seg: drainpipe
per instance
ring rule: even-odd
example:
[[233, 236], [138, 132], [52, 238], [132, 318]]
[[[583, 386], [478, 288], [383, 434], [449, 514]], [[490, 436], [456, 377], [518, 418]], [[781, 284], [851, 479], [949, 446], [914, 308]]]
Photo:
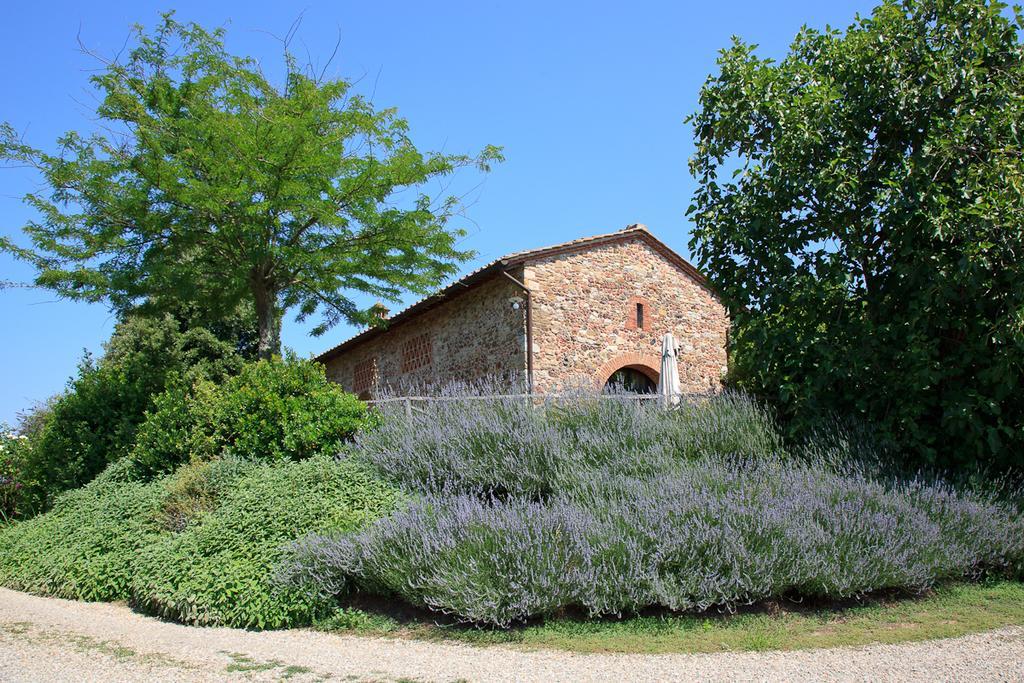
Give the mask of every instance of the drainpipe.
[[534, 374], [533, 353], [532, 330], [532, 303], [531, 290], [522, 282], [517, 279], [506, 271], [502, 271], [502, 274], [512, 281], [524, 291], [525, 297], [526, 351], [527, 374], [528, 384], [528, 394], [534, 394]]

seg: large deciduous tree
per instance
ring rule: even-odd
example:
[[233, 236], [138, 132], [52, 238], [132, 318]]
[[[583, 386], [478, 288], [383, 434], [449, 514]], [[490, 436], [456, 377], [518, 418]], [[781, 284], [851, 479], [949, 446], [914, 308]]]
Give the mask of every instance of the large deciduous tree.
[[36, 266], [36, 284], [73, 298], [110, 302], [116, 310], [128, 310], [153, 299], [202, 307], [206, 312], [236, 312], [240, 301], [250, 300], [258, 321], [260, 357], [279, 353], [281, 315], [295, 308], [300, 319], [322, 312], [315, 334], [340, 321], [367, 323], [373, 318], [350, 298], [357, 292], [394, 300], [404, 289], [422, 293], [438, 285], [469, 255], [456, 247], [461, 232], [448, 226], [460, 204], [456, 198], [431, 198], [416, 188], [471, 164], [485, 171], [501, 152], [490, 145], [477, 155], [421, 154], [408, 137], [408, 124], [391, 109], [377, 110], [344, 79], [324, 79], [285, 54], [286, 76], [276, 85], [253, 59], [233, 56], [224, 49], [223, 30], [211, 32], [166, 15], [156, 32], [135, 31], [135, 45], [125, 58], [110, 61], [91, 79], [99, 94], [98, 132], [87, 136], [72, 132], [59, 139], [59, 150], [50, 154], [25, 144], [7, 123], [0, 130], [0, 156], [8, 162], [38, 168], [49, 191], [25, 197], [40, 215], [24, 229], [33, 244], [27, 248], [6, 240], [0, 245]]
[[1001, 468], [1021, 466], [1024, 443], [1024, 58], [1020, 39], [1021, 17], [1000, 4], [981, 0], [910, 0], [887, 2], [843, 31], [802, 28], [783, 60], [758, 58], [754, 47], [737, 40], [718, 58], [719, 69], [701, 89], [699, 111], [691, 117], [697, 148], [690, 167], [699, 185], [690, 213], [695, 224], [691, 246], [735, 316], [731, 350], [735, 381], [773, 400], [796, 428], [807, 427], [826, 415], [855, 415], [876, 426], [906, 450], [942, 466], [985, 464]]

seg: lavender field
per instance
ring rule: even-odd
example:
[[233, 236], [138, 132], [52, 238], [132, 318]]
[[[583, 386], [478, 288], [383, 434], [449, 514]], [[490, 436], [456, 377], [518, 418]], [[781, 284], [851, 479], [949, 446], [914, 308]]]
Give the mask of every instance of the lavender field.
[[297, 542], [277, 579], [329, 598], [355, 590], [390, 595], [466, 622], [501, 626], [577, 608], [593, 616], [630, 614], [649, 607], [686, 610], [736, 606], [776, 597], [845, 599], [884, 589], [921, 591], [942, 581], [993, 574], [1020, 576], [1024, 562], [1024, 522], [1017, 508], [990, 495], [960, 490], [933, 477], [883, 475], [864, 464], [865, 445], [838, 439], [786, 449], [769, 416], [747, 398], [729, 394], [667, 412], [649, 404], [581, 396], [540, 406], [518, 399], [431, 403], [411, 415], [385, 404], [379, 427], [361, 434], [347, 457], [367, 463], [410, 495], [411, 505], [349, 535], [310, 535]]

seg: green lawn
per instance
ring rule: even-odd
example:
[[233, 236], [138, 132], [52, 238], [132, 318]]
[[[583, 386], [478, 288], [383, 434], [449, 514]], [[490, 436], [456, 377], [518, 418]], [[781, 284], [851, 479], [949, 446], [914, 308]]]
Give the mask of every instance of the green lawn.
[[503, 631], [437, 624], [435, 615], [410, 610], [392, 611], [370, 603], [350, 606], [319, 628], [328, 630], [397, 637], [461, 641], [481, 645], [502, 644], [531, 649], [544, 648], [586, 652], [663, 653], [783, 650], [888, 643], [951, 637], [1013, 625], [1024, 625], [1024, 582], [993, 581], [979, 584], [963, 583], [939, 587], [925, 596], [914, 597], [890, 595], [841, 606], [812, 606], [789, 603], [768, 603], [733, 614], [708, 613], [696, 615], [646, 615], [617, 620], [593, 620], [565, 617]]

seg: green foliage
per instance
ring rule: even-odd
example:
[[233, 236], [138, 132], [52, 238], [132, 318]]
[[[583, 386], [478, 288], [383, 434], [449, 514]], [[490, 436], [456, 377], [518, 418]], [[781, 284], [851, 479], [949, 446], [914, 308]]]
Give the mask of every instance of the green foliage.
[[843, 31], [802, 28], [782, 61], [757, 58], [754, 47], [737, 40], [719, 56], [719, 70], [701, 89], [699, 110], [691, 119], [698, 146], [690, 167], [699, 185], [690, 214], [695, 224], [691, 246], [735, 317], [731, 345], [733, 381], [773, 401], [796, 431], [805, 431], [824, 417], [837, 415], [871, 424], [905, 450], [939, 466], [985, 465], [1000, 469], [1019, 466], [1024, 440], [1024, 362], [1024, 232], [1024, 157], [1019, 123], [1024, 117], [1024, 53], [1020, 43], [1021, 18], [996, 1], [890, 0]]
[[169, 316], [179, 322], [182, 333], [194, 329], [204, 329], [220, 340], [230, 343], [238, 355], [247, 360], [257, 359], [258, 343], [258, 333], [254, 311], [250, 302], [242, 302], [231, 308], [220, 308], [211, 304], [200, 305], [194, 302], [180, 300], [163, 295], [149, 296], [138, 305], [125, 312], [124, 317], [131, 316], [153, 318]]
[[22, 480], [22, 462], [28, 437], [15, 432], [5, 423], [0, 422], [0, 525], [5, 524], [16, 517], [21, 496]]
[[711, 611], [699, 614], [654, 613], [624, 618], [593, 619], [573, 612], [506, 630], [454, 625], [437, 619], [435, 615], [404, 612], [393, 618], [386, 605], [370, 605], [365, 611], [351, 608], [315, 627], [327, 630], [355, 632], [367, 636], [386, 636], [400, 629], [403, 637], [458, 642], [474, 645], [515, 645], [519, 648], [607, 654], [612, 652], [649, 654], [727, 652], [763, 650], [796, 650], [859, 646], [956, 637], [1024, 623], [1024, 584], [1014, 581], [987, 581], [980, 583], [955, 583], [943, 585], [924, 595], [885, 594], [842, 603], [797, 603], [786, 600], [742, 608], [736, 612]]
[[457, 198], [432, 198], [422, 194], [405, 202], [396, 196], [471, 165], [485, 171], [501, 150], [488, 146], [477, 156], [420, 153], [408, 137], [408, 124], [391, 109], [377, 110], [346, 81], [318, 78], [286, 55], [287, 74], [280, 85], [270, 82], [255, 59], [232, 56], [225, 50], [223, 28], [210, 33], [195, 24], [180, 24], [167, 13], [154, 33], [138, 28], [126, 57], [108, 62], [90, 79], [98, 98], [97, 116], [104, 130], [118, 130], [118, 135], [68, 133], [59, 139], [54, 155], [27, 146], [11, 125], [0, 126], [0, 159], [35, 166], [52, 193], [26, 195], [25, 200], [41, 216], [25, 227], [32, 249], [0, 239], [0, 246], [37, 267], [36, 283], [68, 297], [109, 301], [121, 311], [155, 295], [209, 310], [231, 310], [244, 299], [252, 305], [259, 323], [259, 353], [266, 359], [278, 351], [281, 314], [295, 308], [300, 319], [324, 311], [317, 333], [342, 320], [369, 324], [373, 319], [345, 294], [351, 290], [395, 300], [404, 288], [423, 293], [439, 285], [469, 254], [455, 249], [461, 231], [447, 227], [459, 204]]
[[341, 608], [339, 607], [324, 618], [317, 620], [314, 625], [317, 630], [330, 632], [335, 631], [351, 631], [376, 635], [391, 633], [398, 630], [401, 626], [399, 622], [387, 615], [362, 610], [350, 607]]
[[205, 461], [210, 459], [218, 452], [212, 436], [214, 422], [213, 407], [220, 395], [218, 386], [211, 382], [200, 380], [190, 384], [183, 382], [173, 383], [165, 392], [154, 399], [154, 407], [140, 427], [136, 443], [129, 457], [143, 477], [169, 473], [182, 464], [191, 461]]
[[[326, 379], [322, 365], [306, 361], [286, 360], [262, 361], [244, 366], [238, 375], [216, 383], [205, 378], [214, 373], [192, 358], [191, 371], [157, 396], [131, 455], [117, 460], [85, 487], [59, 495], [53, 510], [0, 531], [0, 585], [43, 594], [85, 600], [131, 600], [144, 609], [187, 622], [265, 628], [304, 625], [330, 611], [330, 602], [298, 590], [279, 590], [270, 583], [271, 571], [284, 556], [283, 546], [304, 534], [354, 531], [367, 521], [391, 511], [399, 502], [399, 492], [377, 479], [367, 467], [333, 459], [346, 439], [369, 419], [365, 405]], [[134, 356], [137, 345], [110, 344], [111, 362]], [[17, 460], [5, 456], [25, 440], [4, 436], [0, 467]], [[57, 417], [44, 420], [43, 439]]]
[[319, 452], [336, 454], [357, 429], [364, 425], [368, 414], [365, 404], [326, 378], [324, 366], [312, 361], [264, 361], [249, 365], [237, 376], [224, 385], [214, 409], [213, 440], [224, 452], [243, 459], [278, 460], [286, 459], [299, 460]]
[[235, 484], [239, 477], [251, 470], [250, 464], [233, 458], [194, 462], [180, 467], [166, 482], [166, 494], [160, 506], [159, 522], [163, 528], [172, 531], [182, 531], [207, 513], [215, 510], [228, 490]]
[[157, 318], [130, 317], [118, 324], [99, 361], [94, 361], [87, 356], [65, 392], [47, 407], [48, 412], [29, 438], [21, 475], [23, 479], [22, 512], [29, 513], [47, 509], [59, 492], [78, 487], [91, 480], [110, 463], [126, 455], [133, 447], [138, 429], [155, 399], [174, 377], [193, 382], [203, 378], [218, 380], [239, 370], [243, 363], [234, 342], [219, 339], [206, 329], [197, 327], [184, 330], [170, 315]]
[[153, 613], [191, 623], [267, 628], [307, 625], [330, 610], [330, 603], [300, 591], [275, 589], [270, 580], [272, 569], [284, 556], [286, 543], [310, 532], [333, 533], [355, 530], [370, 520], [390, 512], [399, 503], [399, 494], [358, 465], [322, 455], [301, 462], [255, 463], [228, 459], [186, 466], [173, 475], [147, 483], [136, 482], [130, 461], [117, 462], [89, 485], [61, 496], [52, 511], [0, 530], [0, 585], [35, 593], [79, 600], [126, 600]]
[[234, 484], [224, 488], [223, 497], [215, 509], [198, 517], [180, 533], [166, 534], [140, 551], [132, 591], [133, 603], [149, 612], [188, 623], [263, 628], [280, 628], [307, 624], [329, 610], [331, 603], [294, 589], [276, 589], [269, 579], [273, 569], [284, 557], [283, 545], [310, 530], [337, 532], [357, 529], [370, 520], [392, 511], [398, 495], [364, 468], [323, 455], [298, 463], [246, 464]]
[[155, 400], [155, 408], [141, 429], [131, 457], [144, 473], [166, 473], [182, 462], [207, 460], [216, 456], [265, 461], [300, 460], [320, 452], [336, 454], [357, 429], [367, 424], [369, 417], [365, 404], [326, 378], [323, 366], [312, 361], [274, 360], [248, 364], [237, 375], [218, 385], [205, 381], [174, 386]]
[[80, 489], [68, 492], [59, 497], [51, 511], [0, 530], [0, 584], [8, 588], [69, 599], [90, 600], [123, 600], [127, 598], [130, 581], [134, 575], [136, 557], [141, 550], [155, 541], [161, 530], [156, 517], [163, 494], [162, 485], [120, 481], [116, 473], [104, 474]]

